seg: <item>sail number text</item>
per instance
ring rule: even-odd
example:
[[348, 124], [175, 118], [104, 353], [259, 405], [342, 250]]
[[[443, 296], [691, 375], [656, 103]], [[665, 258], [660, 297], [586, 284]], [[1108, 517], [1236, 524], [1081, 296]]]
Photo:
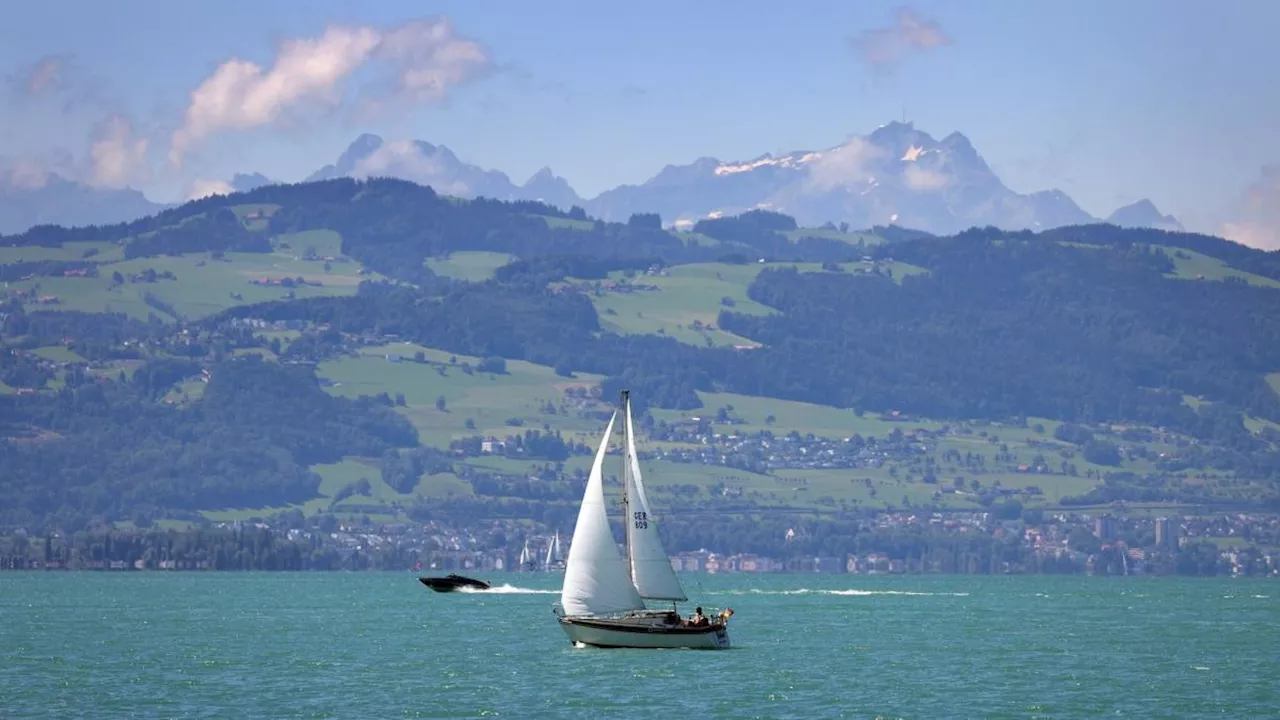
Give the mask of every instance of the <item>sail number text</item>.
[[634, 528], [640, 530], [647, 529], [647, 517], [646, 512], [642, 511], [633, 512]]

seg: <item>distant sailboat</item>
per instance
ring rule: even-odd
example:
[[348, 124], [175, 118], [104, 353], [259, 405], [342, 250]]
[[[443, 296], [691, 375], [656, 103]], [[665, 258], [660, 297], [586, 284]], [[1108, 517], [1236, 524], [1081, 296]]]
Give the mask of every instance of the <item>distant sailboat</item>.
[[557, 531], [548, 545], [547, 552], [544, 564], [544, 570], [564, 569], [561, 559], [561, 552], [559, 535]]
[[536, 565], [533, 554], [530, 552], [527, 539], [526, 539], [519, 557], [517, 569], [522, 571], [533, 570]]
[[[683, 621], [676, 612], [674, 603], [688, 600], [658, 536], [645, 491], [635, 447], [628, 391], [622, 393], [623, 432], [623, 515], [626, 526], [626, 560], [619, 555], [608, 521], [603, 484], [603, 463], [618, 415], [613, 415], [597, 451], [581, 505], [567, 559], [561, 599], [555, 610], [562, 628], [576, 646], [644, 648], [686, 648], [719, 649], [730, 647], [726, 624], [732, 610], [696, 623]], [[645, 600], [672, 601], [671, 610], [647, 610]]]

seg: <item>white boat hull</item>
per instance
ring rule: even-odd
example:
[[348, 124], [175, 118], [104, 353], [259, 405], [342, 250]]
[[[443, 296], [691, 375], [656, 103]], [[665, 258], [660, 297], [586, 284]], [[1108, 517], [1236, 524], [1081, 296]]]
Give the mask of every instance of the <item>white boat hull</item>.
[[720, 623], [704, 627], [694, 627], [668, 624], [653, 617], [616, 618], [562, 617], [559, 622], [573, 644], [578, 647], [664, 649], [726, 649], [731, 647], [726, 625]]

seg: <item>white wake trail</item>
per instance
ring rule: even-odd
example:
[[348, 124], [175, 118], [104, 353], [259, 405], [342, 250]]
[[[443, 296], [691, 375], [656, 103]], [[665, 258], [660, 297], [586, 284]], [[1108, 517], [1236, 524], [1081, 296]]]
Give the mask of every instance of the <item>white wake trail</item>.
[[508, 584], [498, 585], [487, 589], [480, 589], [469, 587], [462, 587], [458, 589], [459, 592], [472, 593], [495, 594], [535, 594], [544, 595], [549, 594], [553, 595], [560, 594], [560, 590], [548, 589], [540, 589], [519, 587]]
[[735, 590], [706, 593], [712, 595], [808, 595], [806, 594], [841, 596], [875, 596], [879, 595], [896, 596], [929, 596], [966, 597], [970, 594], [966, 592], [931, 592], [896, 590], [826, 589], [816, 589], [803, 588], [791, 590], [765, 590], [761, 589]]

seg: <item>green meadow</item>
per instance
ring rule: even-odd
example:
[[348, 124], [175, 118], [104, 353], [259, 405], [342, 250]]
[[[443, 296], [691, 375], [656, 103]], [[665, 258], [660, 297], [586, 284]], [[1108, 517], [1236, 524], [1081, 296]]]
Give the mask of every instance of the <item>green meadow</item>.
[[[378, 276], [360, 273], [359, 263], [339, 261], [341, 238], [333, 231], [319, 230], [276, 236], [273, 253], [228, 253], [216, 259], [209, 253], [113, 260], [104, 252], [89, 259], [99, 262], [99, 277], [40, 277], [8, 283], [8, 290], [36, 290], [40, 296], [56, 296], [58, 304], [38, 306], [44, 309], [121, 312], [140, 319], [155, 315], [166, 321], [173, 318], [144, 301], [147, 292], [171, 306], [181, 316], [191, 321], [235, 306], [285, 298], [291, 290], [298, 298], [354, 294], [360, 282]], [[13, 251], [56, 250], [65, 256], [83, 252], [80, 246], [103, 247], [103, 243], [70, 243], [62, 248], [0, 248], [13, 256]], [[148, 270], [172, 273], [174, 279], [158, 279], [154, 282], [131, 282], [130, 277]], [[262, 283], [302, 277], [308, 284], [290, 288]], [[118, 272], [126, 282], [117, 285], [112, 278]], [[308, 251], [321, 259], [303, 260]]]
[[510, 263], [515, 257], [504, 253], [478, 251], [476, 252], [455, 252], [445, 257], [433, 258], [426, 261], [427, 266], [434, 272], [439, 275], [472, 282], [478, 282], [490, 279], [498, 268]]
[[[628, 280], [623, 272], [610, 274], [611, 281], [633, 285], [631, 291], [605, 290], [590, 295], [604, 329], [625, 334], [660, 334], [691, 344], [702, 346], [757, 346], [755, 341], [719, 329], [716, 325], [721, 310], [760, 315], [774, 313], [773, 309], [749, 299], [747, 291], [760, 272], [766, 269], [794, 268], [802, 272], [825, 272], [818, 263], [752, 263], [748, 264], [699, 263], [669, 267], [663, 275], [638, 275]], [[882, 263], [880, 267], [891, 269], [896, 282], [926, 270], [904, 263]], [[841, 264], [843, 271], [853, 273], [870, 266], [861, 263]]]
[[[393, 397], [402, 393], [407, 405], [398, 409], [416, 426], [425, 445], [447, 446], [452, 439], [478, 434], [500, 436], [530, 429], [549, 429], [572, 433], [590, 431], [596, 424], [569, 409], [565, 415], [559, 409], [565, 402], [565, 389], [574, 386], [596, 387], [601, 377], [579, 373], [574, 379], [557, 376], [551, 368], [521, 361], [506, 361], [506, 373], [465, 372], [464, 365], [477, 366], [482, 358], [451, 354], [409, 343], [397, 343], [362, 349], [360, 357], [337, 359], [320, 364], [318, 375], [333, 384], [327, 389], [334, 394], [350, 397], [386, 393]], [[418, 364], [413, 358], [420, 351], [427, 362]], [[443, 398], [445, 409], [437, 408], [438, 399]]]
[[1232, 268], [1227, 265], [1221, 260], [1187, 249], [1161, 246], [1161, 248], [1174, 263], [1175, 271], [1167, 276], [1182, 279], [1199, 279], [1220, 281], [1229, 278], [1237, 278], [1253, 285], [1280, 289], [1280, 281]]

